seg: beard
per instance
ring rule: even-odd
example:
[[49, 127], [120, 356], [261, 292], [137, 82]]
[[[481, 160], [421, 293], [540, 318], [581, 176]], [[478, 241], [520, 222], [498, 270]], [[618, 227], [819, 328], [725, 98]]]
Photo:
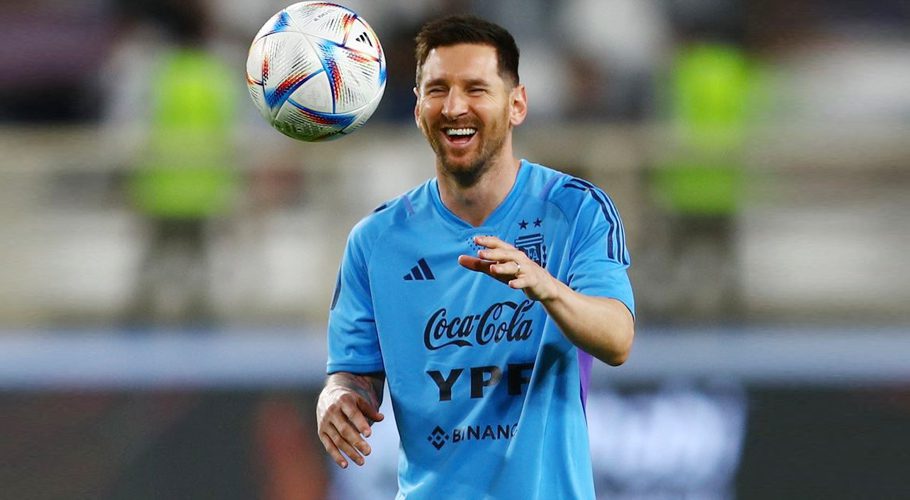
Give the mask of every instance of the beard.
[[447, 150], [443, 139], [434, 134], [426, 134], [430, 144], [442, 169], [462, 187], [473, 187], [492, 166], [492, 161], [502, 150], [506, 141], [508, 130], [508, 118], [507, 113], [503, 121], [493, 125], [489, 130], [483, 130], [477, 125], [463, 125], [476, 128], [478, 135], [485, 132], [481, 137], [482, 141], [478, 147], [479, 151], [462, 158], [453, 159]]
[[492, 166], [492, 160], [503, 148], [505, 141], [505, 136], [500, 134], [490, 140], [485, 140], [480, 146], [480, 150], [471, 157], [456, 160], [452, 158], [438, 138], [433, 142], [432, 146], [443, 169], [446, 173], [456, 180], [458, 184], [464, 187], [470, 187], [476, 184], [479, 180]]

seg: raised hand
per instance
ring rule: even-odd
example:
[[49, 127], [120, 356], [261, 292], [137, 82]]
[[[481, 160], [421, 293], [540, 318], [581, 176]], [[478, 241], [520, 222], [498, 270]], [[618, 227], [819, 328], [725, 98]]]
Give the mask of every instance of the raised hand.
[[545, 269], [532, 260], [522, 251], [494, 236], [479, 236], [474, 238], [475, 243], [484, 247], [477, 256], [461, 255], [458, 260], [459, 264], [468, 269], [486, 274], [506, 284], [514, 289], [520, 289], [532, 300], [544, 301], [556, 295], [558, 283], [555, 278]]

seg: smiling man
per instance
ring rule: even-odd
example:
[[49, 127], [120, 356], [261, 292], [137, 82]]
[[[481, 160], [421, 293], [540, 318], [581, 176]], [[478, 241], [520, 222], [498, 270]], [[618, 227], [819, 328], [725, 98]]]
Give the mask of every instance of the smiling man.
[[373, 422], [384, 419], [378, 410], [384, 382], [388, 383], [401, 441], [398, 498], [594, 498], [584, 407], [592, 359], [618, 366], [628, 358], [634, 334], [634, 301], [627, 273], [629, 261], [621, 219], [609, 196], [590, 183], [514, 156], [511, 131], [527, 117], [528, 99], [518, 73], [518, 50], [511, 35], [499, 26], [471, 16], [455, 16], [427, 23], [418, 34], [415, 120], [436, 155], [434, 178], [378, 208], [352, 230], [343, 258], [329, 320], [327, 381], [317, 404], [318, 436], [338, 466], [363, 465]]
[[514, 172], [509, 172], [510, 168], [497, 168], [501, 162], [514, 163], [514, 158], [502, 156], [511, 150], [511, 128], [523, 121], [527, 110], [525, 90], [508, 76], [498, 74], [497, 48], [488, 45], [460, 44], [435, 48], [425, 56], [418, 78], [417, 96], [418, 104], [415, 108], [415, 118], [437, 156], [437, 176], [457, 190], [458, 186], [473, 187], [486, 173], [512, 175], [512, 181], [499, 183], [494, 179], [483, 179], [508, 190], [514, 179]]

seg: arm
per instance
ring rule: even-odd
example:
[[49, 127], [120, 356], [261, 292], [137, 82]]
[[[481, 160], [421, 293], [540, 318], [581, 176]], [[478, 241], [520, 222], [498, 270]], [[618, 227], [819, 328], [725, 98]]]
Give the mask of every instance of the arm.
[[589, 296], [576, 292], [541, 269], [554, 284], [554, 294], [538, 299], [569, 340], [584, 351], [613, 366], [618, 366], [625, 362], [631, 350], [634, 334], [634, 323], [631, 313], [623, 303], [615, 299]]
[[341, 452], [359, 465], [363, 465], [365, 455], [370, 455], [371, 449], [365, 439], [371, 435], [372, 422], [384, 420], [384, 415], [378, 412], [382, 399], [385, 377], [383, 373], [365, 374], [356, 374], [344, 372], [330, 374], [317, 402], [317, 421], [319, 438], [326, 450], [340, 467], [347, 468], [348, 462]]
[[479, 252], [478, 257], [463, 255], [459, 257], [459, 263], [468, 269], [490, 275], [515, 289], [521, 289], [528, 297], [541, 303], [569, 340], [578, 347], [610, 365], [616, 366], [622, 364], [630, 354], [634, 333], [634, 323], [631, 313], [622, 302], [614, 299], [584, 295], [573, 290], [558, 280], [519, 250], [496, 237], [476, 237], [476, 243], [488, 248]]

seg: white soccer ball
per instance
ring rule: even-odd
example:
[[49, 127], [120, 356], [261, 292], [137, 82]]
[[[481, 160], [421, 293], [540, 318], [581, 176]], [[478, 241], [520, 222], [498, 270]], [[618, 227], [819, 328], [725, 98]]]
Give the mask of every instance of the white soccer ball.
[[387, 76], [385, 57], [378, 38], [366, 21], [350, 9], [329, 2], [298, 2], [280, 11], [265, 23], [253, 40], [247, 60], [247, 81], [250, 94], [261, 115], [275, 128], [289, 137], [305, 141], [318, 141], [335, 139], [354, 131], [363, 125], [376, 109], [384, 92]]

